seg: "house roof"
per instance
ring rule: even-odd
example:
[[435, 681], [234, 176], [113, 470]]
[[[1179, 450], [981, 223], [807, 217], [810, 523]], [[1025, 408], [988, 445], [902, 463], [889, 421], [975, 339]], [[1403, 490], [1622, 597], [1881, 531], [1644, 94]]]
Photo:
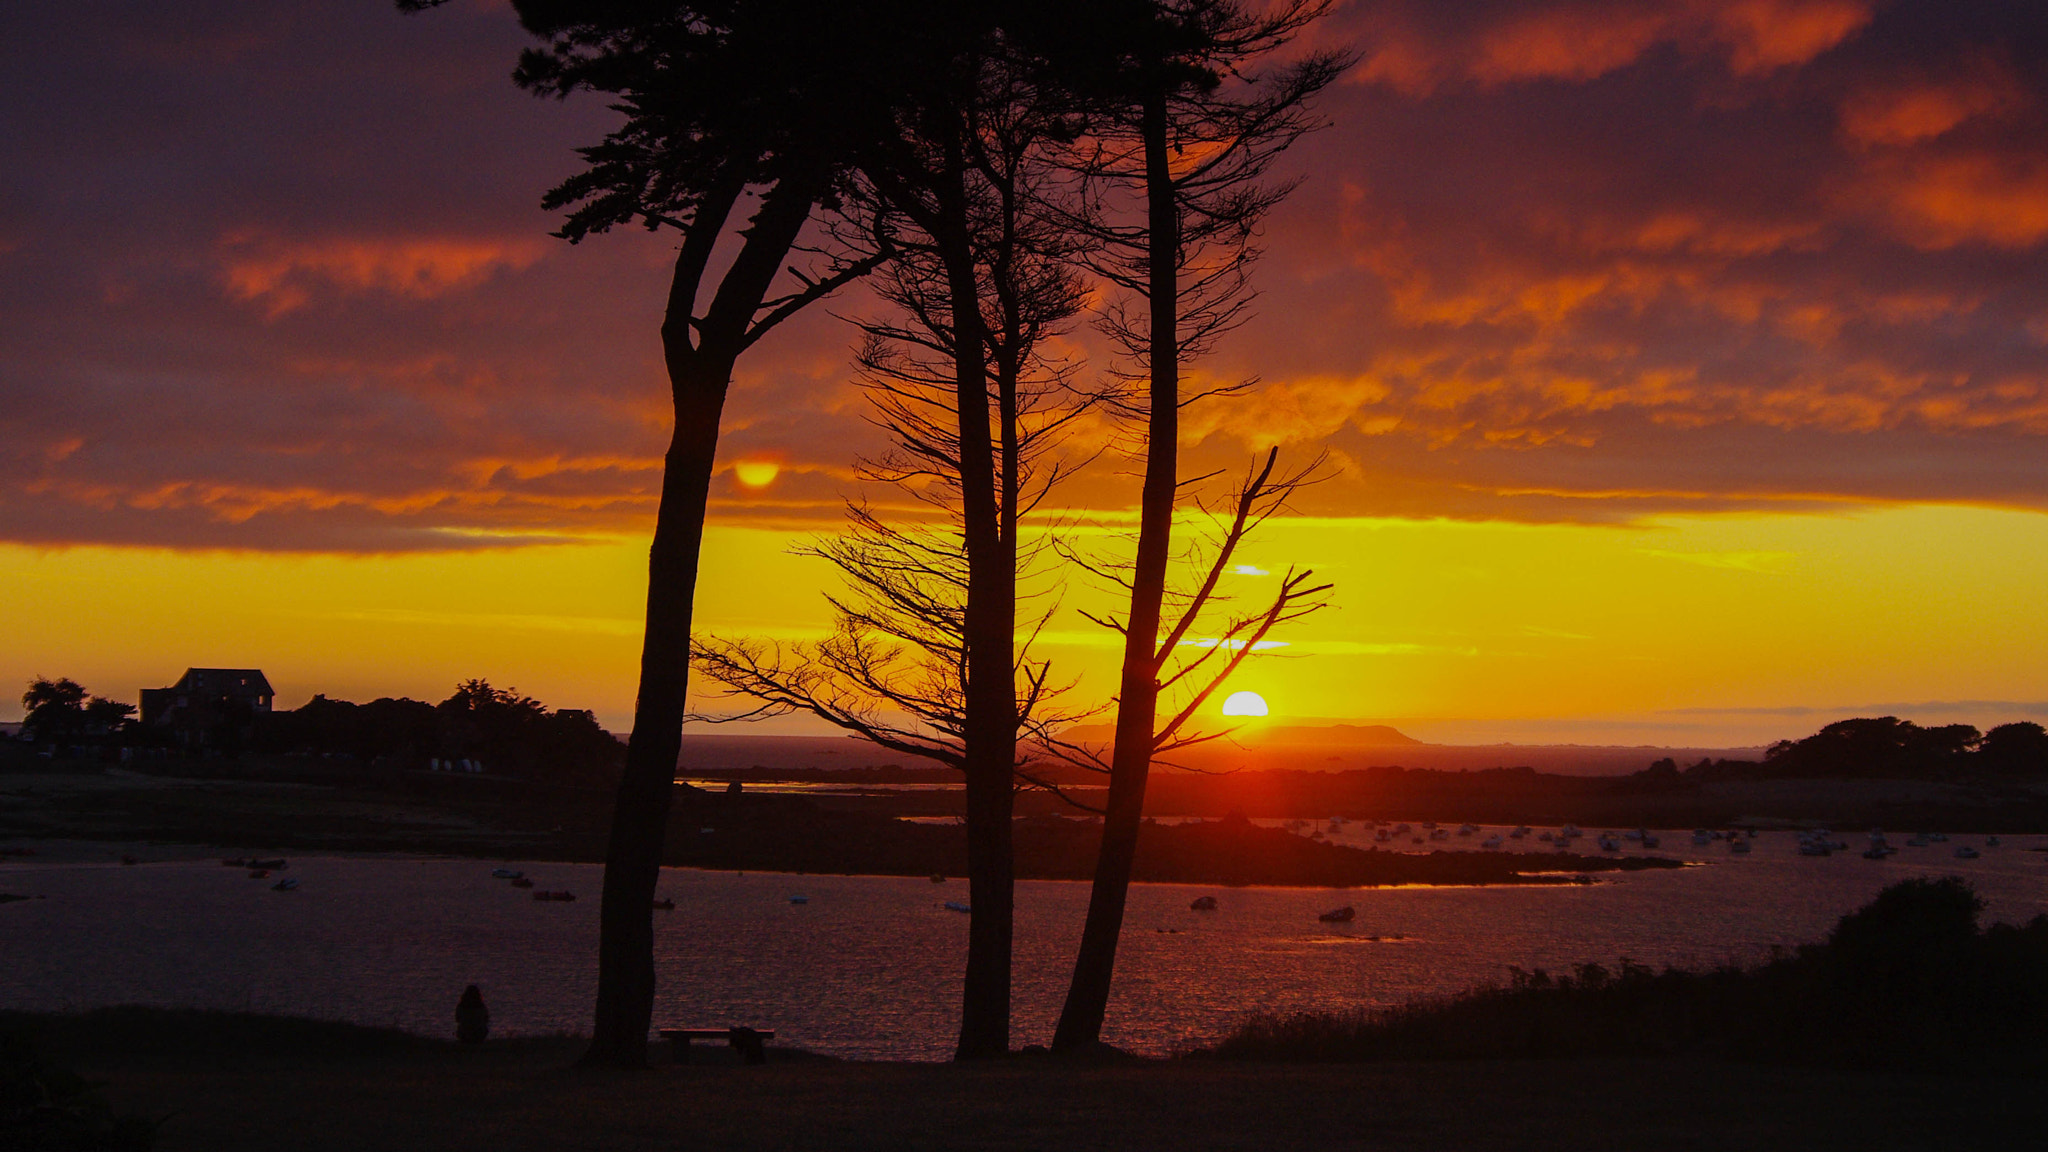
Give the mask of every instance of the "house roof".
[[178, 690], [194, 694], [232, 696], [274, 696], [275, 692], [260, 669], [188, 668], [174, 687]]

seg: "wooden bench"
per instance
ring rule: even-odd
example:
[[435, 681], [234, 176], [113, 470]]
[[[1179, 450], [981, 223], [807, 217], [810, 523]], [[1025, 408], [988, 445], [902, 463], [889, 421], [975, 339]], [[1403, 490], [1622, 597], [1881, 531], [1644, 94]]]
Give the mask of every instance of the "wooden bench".
[[725, 1039], [746, 1065], [766, 1064], [765, 1042], [776, 1037], [775, 1031], [740, 1027], [661, 1029], [659, 1035], [672, 1044], [675, 1063], [688, 1064], [691, 1041]]

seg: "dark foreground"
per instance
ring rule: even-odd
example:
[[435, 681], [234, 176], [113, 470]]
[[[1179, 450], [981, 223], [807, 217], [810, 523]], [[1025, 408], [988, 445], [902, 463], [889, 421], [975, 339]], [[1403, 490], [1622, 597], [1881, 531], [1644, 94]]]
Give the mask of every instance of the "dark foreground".
[[1328, 1148], [1485, 1150], [1936, 1148], [2021, 1147], [2048, 1125], [2048, 1097], [2040, 1082], [1995, 1072], [1971, 1075], [1844, 1072], [1696, 1059], [1484, 1060], [1317, 1066], [1185, 1061], [1069, 1066], [1024, 1058], [978, 1067], [781, 1060], [764, 1067], [668, 1065], [633, 1075], [576, 1071], [574, 1040], [493, 1042], [473, 1050], [334, 1025], [278, 1029], [276, 1020], [223, 1029], [222, 1018], [129, 1011], [76, 1017], [0, 1018], [0, 1027], [33, 1025], [51, 1054], [104, 1084], [114, 1108], [165, 1118], [154, 1146], [160, 1150], [343, 1150], [419, 1148], [485, 1152], [566, 1149], [788, 1148], [849, 1149]]

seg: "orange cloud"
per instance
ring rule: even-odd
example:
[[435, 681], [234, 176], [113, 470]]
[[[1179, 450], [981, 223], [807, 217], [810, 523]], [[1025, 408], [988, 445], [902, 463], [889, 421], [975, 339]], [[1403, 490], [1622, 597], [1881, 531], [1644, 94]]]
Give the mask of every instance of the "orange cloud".
[[2012, 249], [2032, 247], [2048, 237], [2048, 156], [1980, 153], [1921, 156], [1873, 167], [1866, 181], [1846, 194], [1850, 202], [1866, 202], [1908, 242], [1928, 250], [1977, 243]]
[[1447, 5], [1433, 12], [1404, 4], [1363, 5], [1352, 15], [1368, 36], [1351, 81], [1384, 85], [1410, 95], [1425, 95], [1458, 80], [1486, 87], [1537, 80], [1590, 81], [1632, 65], [1667, 44], [1691, 56], [1719, 55], [1736, 76], [1752, 76], [1804, 64], [1846, 41], [1871, 21], [1873, 5], [1865, 0], [1575, 0], [1561, 3], [1498, 6], [1491, 12]]
[[456, 237], [402, 238], [341, 238], [295, 243], [237, 233], [223, 241], [224, 278], [230, 295], [239, 301], [263, 303], [272, 319], [307, 306], [319, 286], [350, 292], [382, 292], [419, 301], [475, 286], [502, 269], [520, 270], [536, 262], [546, 249], [542, 240], [469, 239]]

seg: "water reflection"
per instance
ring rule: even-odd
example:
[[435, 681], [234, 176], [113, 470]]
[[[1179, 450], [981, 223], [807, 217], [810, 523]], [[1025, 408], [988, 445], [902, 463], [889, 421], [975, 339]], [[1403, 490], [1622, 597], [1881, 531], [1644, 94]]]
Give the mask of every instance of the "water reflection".
[[[1135, 885], [1108, 1030], [1110, 1042], [1155, 1054], [1216, 1038], [1254, 1008], [1283, 1010], [1389, 1004], [1503, 978], [1508, 965], [1557, 969], [1588, 960], [1700, 966], [1761, 958], [1771, 946], [1811, 941], [1885, 884], [1908, 875], [1963, 875], [1975, 881], [1994, 918], [2018, 922], [2048, 909], [2048, 837], [2010, 837], [1977, 860], [1957, 860], [1945, 849], [1908, 850], [1886, 861], [1798, 857], [1791, 833], [1765, 833], [1745, 858], [1691, 845], [1683, 832], [1665, 837], [1714, 866], [1612, 877], [1593, 887], [1262, 889]], [[300, 890], [283, 893], [210, 860], [140, 865], [0, 865], [0, 890], [47, 897], [0, 906], [0, 1005], [44, 1010], [130, 1002], [299, 1013], [446, 1035], [455, 998], [471, 982], [482, 986], [498, 1036], [581, 1030], [593, 992], [599, 867], [516, 863], [544, 890], [573, 890], [582, 900], [543, 903], [491, 876], [488, 861], [304, 858], [290, 864]], [[785, 1042], [849, 1057], [935, 1059], [950, 1053], [967, 919], [942, 904], [966, 898], [963, 880], [721, 873], [668, 870], [661, 887], [677, 908], [656, 913], [661, 1023], [772, 1026]], [[1020, 1044], [1049, 1039], [1085, 908], [1087, 887], [1075, 882], [1019, 884], [1014, 1038]], [[1316, 914], [1340, 903], [1357, 907], [1351, 924], [1318, 923]], [[1217, 912], [1188, 908], [1203, 893], [1219, 897]]]

